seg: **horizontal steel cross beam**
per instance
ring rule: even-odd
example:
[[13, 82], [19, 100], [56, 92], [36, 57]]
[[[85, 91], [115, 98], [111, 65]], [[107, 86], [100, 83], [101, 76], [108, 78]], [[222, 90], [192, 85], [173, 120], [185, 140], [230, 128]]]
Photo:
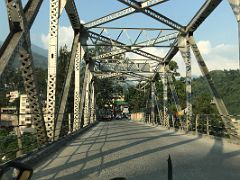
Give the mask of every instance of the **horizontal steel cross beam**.
[[[138, 11], [135, 8], [129, 7], [116, 12], [110, 14], [100, 18], [84, 24], [84, 26], [86, 29], [90, 29], [106, 23], [113, 21], [118, 19], [132, 14]], [[141, 5], [142, 8], [146, 8], [151, 7], [158, 4], [168, 1], [169, 0], [148, 0], [144, 2]]]

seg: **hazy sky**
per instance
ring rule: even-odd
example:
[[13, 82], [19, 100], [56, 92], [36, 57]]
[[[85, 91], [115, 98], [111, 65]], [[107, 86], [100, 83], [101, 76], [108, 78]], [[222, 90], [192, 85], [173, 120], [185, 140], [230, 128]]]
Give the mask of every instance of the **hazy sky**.
[[[194, 34], [203, 55], [210, 70], [217, 69], [234, 69], [238, 68], [238, 45], [237, 24], [231, 8], [227, 0], [223, 0], [223, 1], [204, 23], [199, 28]], [[187, 25], [199, 8], [205, 1], [203, 0], [171, 0], [163, 4], [152, 8], [182, 25]], [[82, 21], [87, 22], [116, 11], [127, 7], [116, 0], [75, 0]], [[33, 43], [43, 48], [47, 48], [49, 21], [49, 0], [44, 0], [43, 4], [31, 30], [31, 39]], [[139, 13], [120, 19], [115, 22], [107, 24], [105, 25], [123, 27], [152, 27], [159, 28], [166, 27], [156, 20], [152, 19], [141, 13]], [[64, 44], [71, 45], [72, 37], [72, 32], [69, 21], [64, 12], [60, 19], [60, 45]], [[9, 32], [8, 26], [8, 22], [6, 14], [5, 1], [1, 0], [0, 5], [1, 9], [0, 14], [0, 40], [3, 42]], [[179, 63], [181, 75], [185, 73], [183, 61], [178, 54], [174, 59]], [[199, 75], [200, 73], [193, 57], [193, 75]], [[160, 50], [152, 48], [150, 52], [161, 55]], [[23, 0], [24, 5], [28, 0]]]

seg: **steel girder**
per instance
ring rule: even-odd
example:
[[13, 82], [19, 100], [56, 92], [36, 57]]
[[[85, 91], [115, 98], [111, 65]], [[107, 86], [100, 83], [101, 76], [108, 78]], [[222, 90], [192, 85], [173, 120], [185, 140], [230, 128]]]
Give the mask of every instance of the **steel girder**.
[[[223, 0], [207, 0], [202, 7], [196, 14], [187, 26], [185, 27], [179, 24], [149, 8], [152, 6], [166, 1], [162, 0], [148, 0], [144, 2], [140, 2], [133, 0], [118, 0], [121, 2], [130, 6], [130, 7], [120, 11], [114, 13], [94, 21], [85, 24], [85, 28], [89, 29], [133, 13], [136, 12], [142, 12], [147, 15], [179, 31], [179, 33], [175, 36], [189, 36], [191, 41], [193, 32], [197, 30], [200, 25], [209, 15]], [[28, 46], [26, 39], [28, 39], [22, 31], [15, 31], [12, 29], [19, 29], [11, 25], [10, 28], [11, 31], [3, 46], [1, 47], [0, 54], [1, 65], [0, 66], [0, 76], [11, 58], [18, 49], [15, 51], [16, 47], [23, 45], [23, 49], [20, 49], [22, 63], [31, 64], [31, 51]], [[190, 67], [189, 54], [182, 51], [178, 39], [174, 43], [174, 47], [172, 47], [168, 53], [164, 58], [160, 58], [151, 54], [138, 49], [136, 50], [133, 48], [141, 48], [139, 47], [134, 47], [130, 48], [122, 43], [115, 45], [123, 48], [117, 52], [125, 50], [125, 52], [131, 51], [149, 58], [159, 62], [162, 66], [163, 60], [167, 65], [179, 50], [182, 52], [183, 58], [188, 66], [187, 71], [187, 77], [190, 81]], [[59, 7], [54, 9], [57, 11], [58, 19], [62, 11], [65, 7], [73, 28], [75, 32], [86, 32], [80, 22], [77, 11], [75, 5], [74, 0], [61, 0], [59, 4], [56, 0], [51, 0], [53, 9], [54, 4]], [[41, 5], [42, 1], [40, 0], [34, 0], [36, 1], [29, 0], [23, 11], [22, 17], [26, 16], [26, 21], [24, 26], [29, 30]], [[101, 37], [98, 34], [98, 39], [103, 40], [107, 40], [106, 42], [110, 44], [113, 42], [111, 39], [105, 37]], [[226, 119], [225, 123], [230, 123], [229, 127], [234, 129], [234, 125], [232, 126], [231, 120]], [[56, 49], [54, 50], [50, 50], [49, 56], [54, 57], [54, 53], [56, 53]], [[226, 114], [228, 114], [226, 107], [224, 108], [219, 108]], [[29, 73], [28, 75], [33, 82], [35, 81]], [[237, 1], [229, 0], [231, 5]], [[31, 87], [31, 88], [35, 88], [35, 86], [29, 81]], [[212, 86], [209, 85], [211, 91], [215, 91]], [[195, 55], [200, 52], [195, 49]], [[132, 75], [140, 77], [140, 76], [133, 73], [130, 74]], [[53, 88], [49, 90], [55, 91], [55, 88], [53, 84]], [[192, 91], [187, 90], [189, 95]], [[75, 59], [76, 67], [78, 62]], [[119, 68], [119, 65], [116, 65], [115, 68]], [[194, 48], [194, 44], [191, 44], [192, 48]], [[80, 75], [75, 72], [75, 76]], [[128, 71], [125, 75], [130, 75]], [[234, 130], [231, 134], [236, 134]], [[55, 40], [55, 49], [57, 44]], [[158, 71], [160, 65], [156, 68]], [[76, 100], [76, 103], [79, 104], [79, 101]], [[10, 44], [14, 48], [10, 48]], [[25, 79], [25, 83], [29, 80]], [[221, 106], [225, 106], [223, 102]], [[25, 66], [25, 69], [30, 67]], [[14, 21], [15, 17], [12, 16]], [[117, 51], [113, 52], [111, 53], [116, 53]], [[190, 103], [190, 98], [188, 98], [188, 99]], [[89, 32], [90, 34], [93, 32]], [[142, 44], [143, 46], [146, 44]], [[200, 60], [202, 59], [198, 57]]]
[[[121, 71], [117, 72], [113, 71], [101, 71], [101, 74], [99, 74], [95, 72], [94, 72], [93, 76], [99, 79], [114, 78], [124, 78], [124, 80], [119, 80], [122, 81], [148, 81], [151, 79], [144, 76], [139, 73], [127, 72]], [[129, 80], [129, 78], [137, 78], [133, 80], [134, 79]]]
[[132, 63], [134, 62], [126, 63], [121, 63], [117, 64], [119, 66], [116, 66], [116, 64], [117, 63], [102, 62], [98, 65], [98, 69], [101, 70], [105, 71], [104, 70], [105, 67], [106, 70], [110, 70], [118, 72], [119, 71], [128, 71], [137, 72], [135, 73], [140, 72], [154, 72], [150, 70], [151, 65], [148, 63]]
[[84, 88], [85, 93], [85, 97], [82, 98], [85, 98], [84, 102], [84, 106], [83, 113], [84, 111], [83, 117], [84, 115], [83, 124], [84, 127], [90, 124], [90, 102], [91, 86], [93, 78], [93, 74], [92, 73], [94, 66], [93, 62], [89, 62], [88, 70], [89, 69], [88, 71], [87, 69], [87, 77], [86, 84]]
[[[116, 20], [123, 17], [127, 16], [136, 12], [138, 11], [135, 8], [129, 7], [116, 12], [110, 14], [105, 16], [92, 21], [84, 24], [84, 27], [86, 27], [86, 29], [90, 29], [103, 24]], [[167, 1], [169, 0], [148, 0], [141, 3], [141, 8], [148, 8]]]
[[80, 127], [80, 115], [79, 117], [80, 111], [79, 113], [80, 107], [80, 68], [81, 70], [80, 66], [81, 60], [82, 60], [84, 55], [84, 51], [80, 43], [81, 42], [78, 42], [76, 58], [75, 56], [75, 82], [74, 87], [75, 85], [74, 92], [74, 117], [73, 130], [75, 131], [79, 129]]
[[230, 5], [231, 6], [234, 13], [236, 17], [237, 22], [240, 22], [240, 0], [228, 0]]
[[[23, 31], [16, 30], [14, 29], [13, 31], [12, 29], [0, 49], [0, 78], [5, 68], [11, 59], [15, 56], [18, 51], [19, 48], [22, 44], [25, 32]], [[28, 1], [26, 5], [23, 10], [24, 14], [24, 16], [26, 19], [26, 28], [29, 30], [31, 27], [35, 19], [43, 1], [44, 0], [35, 0], [33, 1]], [[12, 8], [9, 12], [14, 9]]]
[[96, 102], [95, 99], [95, 94], [94, 79], [91, 83], [91, 87], [90, 100], [90, 123], [94, 123], [95, 119], [95, 113], [96, 115], [95, 110], [96, 110], [95, 103]]
[[[80, 29], [80, 20], [79, 20], [74, 1], [72, 0], [60, 0], [59, 2], [55, 0], [56, 1], [51, 1], [52, 18], [52, 28], [56, 28], [50, 33], [50, 37], [55, 36], [56, 38], [57, 32], [57, 26], [55, 26], [59, 17], [65, 6], [68, 15], [69, 15], [72, 25], [75, 31]], [[15, 54], [18, 50], [17, 46], [18, 47], [22, 45], [22, 40], [24, 37], [24, 32], [14, 29], [14, 31], [11, 31], [0, 50], [0, 58], [1, 62], [0, 69], [0, 77], [9, 61]], [[26, 18], [26, 29], [30, 29], [41, 6], [43, 0], [29, 0], [26, 5], [23, 11]], [[54, 86], [55, 77], [54, 68], [49, 68], [52, 71], [51, 76], [49, 79], [52, 82], [48, 89], [48, 109], [53, 116], [50, 121], [50, 126], [47, 127], [48, 131], [48, 135], [52, 140], [53, 133], [54, 107], [52, 98], [54, 98], [55, 94], [55, 84]], [[49, 52], [49, 57], [55, 58], [54, 55], [56, 55], [57, 50], [56, 49], [56, 45], [57, 43], [55, 38], [55, 43], [52, 43], [52, 48]], [[53, 67], [56, 61], [52, 61]]]
[[183, 59], [185, 63], [186, 69], [186, 98], [187, 96], [186, 103], [187, 114], [186, 123], [186, 129], [188, 132], [189, 128], [189, 123], [191, 122], [192, 114], [192, 100], [191, 102], [192, 97], [191, 96], [192, 92], [191, 83], [192, 79], [191, 64], [191, 57], [189, 41], [189, 37], [184, 36], [180, 36], [178, 42], [179, 40], [179, 45], [182, 47], [178, 49], [180, 50]]
[[210, 91], [212, 95], [217, 108], [219, 113], [220, 114], [229, 135], [233, 136], [234, 137], [238, 137], [239, 139], [239, 135], [237, 131], [238, 128], [236, 126], [229, 115], [228, 111], [220, 95], [217, 90], [213, 81], [211, 77], [208, 69], [201, 54], [195, 41], [193, 37], [189, 37], [189, 42], [191, 46], [191, 48], [195, 56], [202, 74], [206, 81], [208, 85]]
[[[212, 12], [221, 2], [222, 0], [209, 0], [205, 2], [201, 8], [196, 14], [186, 27], [185, 30], [185, 32], [179, 32], [178, 36], [185, 36], [187, 35], [192, 36], [193, 32], [197, 30], [197, 29], [201, 24]], [[183, 53], [183, 50], [182, 52], [183, 58], [185, 61], [187, 69], [187, 74], [186, 72], [187, 78], [187, 99], [188, 115], [188, 119], [190, 118], [192, 113], [191, 96], [191, 66], [189, 53]], [[168, 64], [181, 48], [176, 46], [181, 46], [179, 41], [178, 40], [180, 39], [176, 40], [175, 39], [174, 45], [168, 52], [166, 56], [164, 57], [164, 61], [167, 65]], [[159, 70], [160, 66], [160, 63], [159, 66], [157, 66], [155, 71], [157, 72]], [[153, 78], [155, 76], [154, 74]], [[189, 120], [186, 121], [189, 122]]]
[[223, 0], [206, 0], [206, 1], [200, 9], [192, 19], [186, 27], [185, 33], [189, 33], [191, 34], [197, 30], [197, 29], [206, 19], [215, 9], [222, 1]]
[[[168, 41], [173, 40], [177, 38], [177, 33], [172, 33], [167, 35], [166, 35], [156, 38], [146, 41], [136, 44], [137, 46], [135, 47], [131, 47], [127, 46], [122, 43], [115, 41], [112, 40], [110, 41], [113, 46], [115, 46], [115, 45], [121, 49], [109, 52], [109, 53], [100, 54], [100, 55], [93, 57], [93, 59], [102, 59], [110, 57], [116, 55], [122, 54], [128, 52], [133, 52], [137, 54], [141, 55], [144, 53], [141, 51], [136, 51], [143, 47], [148, 47], [154, 45]], [[159, 58], [157, 58], [157, 61], [159, 61]], [[142, 47], [136, 47], [138, 46], [142, 46]], [[154, 60], [156, 59], [155, 57]], [[148, 52], [147, 54], [149, 54]], [[162, 59], [161, 60], [162, 62]]]
[[[22, 34], [22, 38], [20, 43], [18, 44], [22, 46], [16, 51], [15, 52], [19, 51], [21, 65], [22, 77], [23, 77], [25, 90], [29, 101], [30, 109], [32, 116], [32, 122], [37, 132], [37, 139], [38, 143], [40, 146], [47, 143], [47, 138], [43, 115], [42, 111], [42, 107], [40, 101], [39, 94], [36, 87], [34, 75], [33, 59], [32, 54], [31, 47], [31, 43], [28, 24], [27, 22], [27, 18], [25, 16], [21, 0], [19, 0], [15, 2], [11, 1], [6, 1], [6, 5], [8, 10], [9, 23], [10, 27], [10, 31], [12, 32], [16, 31]], [[13, 54], [8, 56], [10, 58]]]
[[[72, 76], [74, 68], [76, 58], [80, 60], [81, 57], [79, 57], [80, 53], [79, 51], [80, 47], [79, 48], [80, 42], [79, 44], [80, 33], [76, 34], [75, 35], [72, 47], [70, 60], [67, 73], [67, 77], [66, 77], [63, 91], [61, 97], [61, 101], [59, 110], [57, 114], [56, 122], [53, 124], [55, 124], [55, 128], [54, 133], [55, 131], [54, 138], [56, 140], [59, 138], [61, 130], [62, 130], [62, 125], [65, 113], [65, 110], [68, 97], [72, 80]], [[79, 84], [76, 84], [76, 86], [79, 86]]]
[[80, 105], [79, 115], [80, 121], [80, 128], [83, 127], [84, 123], [84, 119], [82, 119], [84, 107], [86, 92], [86, 88], [88, 84], [89, 72], [89, 61], [86, 65], [85, 70], [84, 80], [82, 88], [81, 98]]
[[[70, 21], [71, 25], [75, 32], [76, 33], [78, 33], [80, 30], [81, 32], [81, 25], [80, 20], [74, 0], [67, 0], [67, 2], [65, 6], [65, 9]], [[81, 38], [84, 38], [82, 34], [81, 37]], [[80, 40], [82, 41], [84, 39]], [[75, 31], [79, 31], [77, 32]]]
[[[207, 0], [202, 6], [201, 8], [195, 15], [186, 27], [186, 29], [183, 35], [189, 34], [191, 37], [193, 34], [197, 29], [215, 9], [222, 1], [223, 0]], [[167, 64], [171, 61], [173, 57], [177, 54], [179, 50], [178, 45], [178, 40], [174, 40], [176, 41], [172, 44], [174, 45], [168, 52], [164, 58], [164, 62]], [[178, 33], [178, 36], [182, 35], [182, 33]], [[158, 67], [157, 67], [156, 70], [160, 68]]]
[[154, 124], [155, 124], [155, 84], [153, 81], [151, 84], [151, 123]]
[[[57, 121], [55, 114], [55, 105], [56, 83], [56, 72], [57, 54], [58, 48], [57, 50], [58, 42], [58, 24], [59, 18], [62, 12], [63, 8], [65, 8], [75, 34], [79, 34], [81, 43], [86, 41], [85, 34], [84, 36], [84, 31], [82, 31], [80, 20], [75, 4], [74, 0], [61, 0], [63, 1], [52, 0], [50, 3], [50, 33], [49, 44], [49, 55], [48, 60], [49, 58], [48, 77], [48, 86], [47, 107], [48, 115], [46, 121], [49, 139], [53, 139], [54, 134], [53, 132], [55, 127], [56, 131], [55, 137], [58, 138], [60, 133], [61, 124], [62, 118], [63, 118], [61, 114], [57, 114]], [[76, 44], [73, 46], [74, 52], [72, 52], [71, 60], [73, 61], [76, 57], [76, 48], [77, 50]], [[66, 102], [66, 98], [62, 100], [61, 111], [64, 111]], [[72, 75], [73, 68], [70, 69], [72, 70], [68, 72], [70, 78]], [[75, 98], [75, 105], [79, 103], [79, 99]], [[79, 87], [75, 86], [76, 90], [74, 90], [79, 92]], [[76, 109], [76, 108], [75, 113], [77, 114]], [[67, 92], [68, 88], [66, 87]], [[65, 81], [65, 85], [67, 84]]]
[[54, 133], [55, 111], [56, 88], [56, 76], [58, 49], [58, 32], [59, 18], [61, 14], [59, 7], [60, 7], [60, 2], [57, 0], [51, 0], [50, 3], [50, 17], [49, 34], [49, 38], [48, 59], [48, 73], [47, 94], [47, 115], [45, 121], [48, 136], [50, 140], [54, 140]]
[[167, 97], [168, 92], [168, 88], [167, 77], [166, 68], [164, 65], [163, 70], [163, 75], [162, 73], [161, 78], [163, 86], [163, 125], [167, 127], [170, 127], [169, 120], [168, 111], [168, 107], [167, 109], [168, 105], [167, 106], [168, 102], [168, 95]]
[[172, 95], [175, 105], [177, 111], [180, 112], [182, 109], [180, 105], [179, 99], [177, 94], [175, 86], [173, 80], [173, 74], [169, 73], [167, 73], [167, 80], [169, 84], [169, 87], [171, 91]]
[[142, 8], [140, 3], [134, 0], [117, 0], [139, 11], [165, 24], [168, 26], [173, 28], [177, 30], [182, 33], [186, 32], [185, 31], [185, 28], [183, 26], [161, 14], [155, 11], [150, 8], [146, 7], [147, 8]]
[[93, 76], [99, 79], [104, 79], [109, 78], [122, 76], [122, 73], [113, 73], [109, 72], [111, 73], [102, 73], [100, 74], [96, 73], [92, 74], [95, 75]]
[[[111, 43], [119, 44], [121, 49], [121, 45], [124, 45], [125, 44], [117, 41], [104, 36], [90, 31], [88, 31], [90, 39], [91, 38], [93, 38], [106, 43], [113, 44]], [[157, 56], [153, 55], [150, 53], [137, 49], [137, 48], [133, 50], [130, 49], [132, 48], [127, 48], [128, 50], [129, 51], [125, 50], [123, 51], [126, 52], [130, 51], [142, 56], [150, 59], [153, 60], [160, 62], [164, 61], [163, 60], [163, 59]], [[104, 58], [106, 58], [112, 56], [111, 52], [109, 53], [104, 57], [105, 56], [99, 57], [98, 57], [99, 59]], [[123, 52], [119, 52], [116, 54], [120, 54], [124, 52], [122, 51]], [[93, 59], [98, 59], [94, 57], [93, 57]]]
[[88, 76], [87, 83], [85, 91], [86, 91], [85, 98], [85, 102], [83, 112], [84, 110], [83, 119], [84, 117], [84, 122], [83, 127], [88, 126], [89, 124], [89, 118], [90, 114], [89, 109], [89, 102], [90, 102], [89, 100], [90, 96], [89, 98], [90, 94], [90, 86], [89, 88], [90, 84], [92, 78], [91, 73], [89, 70]]
[[239, 55], [239, 70], [240, 68], [240, 0], [228, 0], [230, 5], [231, 6], [237, 21], [238, 25], [238, 42], [239, 40], [238, 44], [239, 48], [239, 53], [238, 51]]

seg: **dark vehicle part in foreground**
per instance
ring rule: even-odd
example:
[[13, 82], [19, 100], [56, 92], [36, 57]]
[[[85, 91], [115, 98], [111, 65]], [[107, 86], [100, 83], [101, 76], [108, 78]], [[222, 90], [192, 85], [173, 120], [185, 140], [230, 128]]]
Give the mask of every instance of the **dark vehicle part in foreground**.
[[0, 179], [3, 180], [12, 180], [10, 179], [17, 180], [30, 180], [32, 176], [33, 172], [33, 169], [25, 164], [18, 162], [13, 161], [8, 164], [6, 165], [8, 166], [3, 166], [0, 170]]
[[[13, 162], [8, 163], [0, 168], [0, 180], [30, 180], [32, 176], [33, 172], [33, 169], [25, 164], [18, 162], [13, 161]], [[172, 175], [173, 175], [172, 166], [172, 162], [170, 154], [167, 161], [168, 163], [168, 180], [173, 180]], [[127, 178], [123, 177], [115, 177], [110, 180], [127, 180]]]

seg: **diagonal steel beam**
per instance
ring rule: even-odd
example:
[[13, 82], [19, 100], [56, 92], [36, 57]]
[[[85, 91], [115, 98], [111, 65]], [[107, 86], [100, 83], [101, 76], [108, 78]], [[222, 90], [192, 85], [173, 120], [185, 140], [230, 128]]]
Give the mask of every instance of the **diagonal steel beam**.
[[[4, 42], [1, 48], [0, 49], [0, 78], [2, 74], [10, 59], [16, 55], [14, 54], [18, 51], [18, 47], [21, 46], [22, 41], [20, 40], [23, 38], [24, 32], [22, 31], [11, 31]], [[30, 29], [35, 19], [42, 4], [43, 0], [33, 0], [35, 1], [30, 0], [26, 5], [23, 11], [26, 18], [26, 25], [28, 29]]]
[[[198, 12], [195, 15], [192, 19], [188, 24], [186, 27], [185, 35], [186, 34], [190, 34], [190, 35], [194, 33], [201, 24], [216, 8], [222, 1], [223, 0], [207, 0], [202, 6]], [[178, 41], [176, 40], [173, 44], [174, 46], [169, 50], [167, 54], [164, 58], [164, 63], [165, 61], [167, 65], [171, 60], [178, 52]], [[156, 67], [156, 71], [158, 70], [160, 65]], [[177, 35], [179, 36], [182, 34], [180, 33]]]
[[[116, 44], [119, 44], [121, 46], [125, 45], [124, 44], [120, 42], [109, 38], [102, 35], [100, 35], [94, 32], [88, 31], [90, 38], [98, 39], [98, 41], [101, 41], [105, 43], [111, 44], [112, 42]], [[152, 60], [159, 61], [157, 62], [162, 62], [163, 59], [150, 53], [137, 49], [130, 50], [132, 49], [128, 48], [128, 50], [124, 49], [124, 52], [133, 52], [140, 55], [148, 58]], [[119, 50], [119, 53], [123, 53], [123, 51], [121, 50]], [[98, 59], [94, 57], [93, 57], [93, 59]], [[98, 57], [100, 58], [100, 59], [105, 57]], [[109, 55], [107, 56], [106, 57], [107, 57], [111, 56]]]
[[81, 67], [80, 69], [81, 62], [83, 58], [85, 53], [80, 43], [81, 42], [78, 42], [77, 53], [75, 59], [75, 74], [74, 78], [75, 82], [74, 87], [74, 114], [73, 131], [74, 131], [78, 130], [80, 127], [80, 119], [79, 115], [80, 101], [80, 89], [81, 79], [80, 75]]
[[171, 73], [167, 73], [167, 78], [169, 85], [172, 95], [173, 99], [175, 103], [175, 106], [178, 112], [180, 112], [182, 108], [181, 107], [179, 100], [178, 95], [176, 91], [175, 86], [173, 80], [173, 74]]
[[23, 76], [25, 90], [28, 98], [30, 109], [32, 114], [31, 117], [34, 125], [37, 132], [37, 140], [39, 145], [42, 145], [47, 143], [47, 137], [42, 110], [42, 108], [36, 86], [34, 74], [33, 59], [31, 48], [31, 42], [30, 38], [29, 29], [27, 25], [27, 21], [25, 16], [24, 13], [21, 0], [12, 1], [8, 1], [6, 0], [6, 4], [8, 11], [9, 23], [11, 32], [15, 32], [14, 31], [23, 33], [22, 34], [22, 46], [19, 51], [21, 66], [22, 78]]
[[219, 113], [220, 114], [223, 121], [226, 129], [227, 131], [230, 135], [231, 136], [239, 138], [239, 135], [237, 131], [238, 129], [234, 124], [229, 116], [228, 110], [227, 109], [225, 105], [223, 100], [217, 90], [210, 74], [207, 66], [205, 63], [203, 58], [193, 37], [191, 36], [189, 39], [190, 44], [193, 52], [195, 56], [201, 71], [203, 76], [205, 79], [208, 85], [210, 91], [212, 95], [217, 108]]
[[[129, 7], [116, 12], [110, 14], [105, 16], [89, 22], [84, 24], [84, 27], [86, 27], [86, 29], [90, 29], [103, 24], [113, 21], [126, 16], [134, 13], [138, 11], [135, 8]], [[152, 7], [153, 6], [167, 1], [169, 0], [148, 0], [142, 3], [141, 2], [141, 7], [144, 8]]]
[[62, 130], [62, 125], [65, 113], [65, 110], [68, 97], [70, 89], [74, 67], [74, 64], [78, 49], [79, 36], [79, 32], [77, 35], [76, 33], [74, 39], [71, 52], [71, 56], [67, 73], [67, 76], [64, 84], [64, 88], [62, 93], [60, 106], [59, 111], [57, 115], [56, 122], [53, 124], [57, 124], [55, 126], [55, 130], [54, 139], [56, 140], [59, 138], [61, 130]]
[[167, 17], [155, 11], [150, 8], [142, 8], [140, 3], [138, 1], [132, 0], [118, 0], [118, 1], [131, 7], [153, 18], [154, 19], [163, 23], [170, 27], [171, 27], [183, 33], [185, 32], [185, 28], [181, 25]]
[[101, 54], [97, 56], [93, 57], [93, 59], [102, 59], [110, 57], [116, 55], [123, 54], [123, 53], [131, 51], [141, 55], [143, 54], [143, 51], [138, 51], [140, 48], [145, 47], [153, 46], [154, 45], [165, 42], [171, 40], [173, 40], [177, 38], [177, 33], [172, 33], [167, 35], [166, 35], [156, 38], [136, 44], [143, 47], [133, 47], [124, 46], [123, 43], [120, 43], [116, 41], [114, 41], [114, 45], [116, 42], [116, 44], [120, 49], [113, 51], [112, 51], [108, 53]]
[[[102, 67], [107, 67], [113, 70], [118, 71], [128, 71], [141, 72], [145, 73], [143, 72], [152, 72], [152, 73], [155, 71], [151, 71], [150, 66], [150, 64], [148, 63], [133, 63], [135, 62], [127, 63], [122, 63], [116, 67], [116, 63], [114, 63], [102, 62], [99, 67], [99, 69]], [[147, 66], [145, 65], [148, 65], [148, 67], [149, 68], [145, 68], [145, 71], [144, 68], [145, 67]], [[140, 68], [138, 67], [144, 67], [142, 68], [140, 69], [136, 69], [136, 68]], [[133, 66], [135, 66], [135, 69], [134, 70]]]
[[84, 123], [84, 120], [82, 119], [84, 107], [86, 92], [86, 88], [88, 84], [89, 74], [90, 73], [89, 68], [89, 62], [86, 63], [85, 72], [84, 81], [83, 83], [81, 97], [80, 105], [79, 110], [80, 108], [79, 112], [80, 124], [80, 128], [83, 127]]
[[69, 18], [72, 28], [76, 31], [80, 30], [81, 26], [80, 20], [74, 0], [68, 0], [65, 6], [65, 9]]
[[[120, 73], [121, 73], [125, 75], [133, 76], [134, 77], [143, 78], [147, 80], [151, 80], [150, 79], [142, 74], [137, 74], [140, 72], [125, 71], [121, 71], [111, 70], [108, 66], [104, 67], [108, 70], [101, 70], [101, 72], [112, 73], [117, 73], [115, 72]], [[104, 66], [104, 64], [101, 65]]]
[[197, 30], [197, 29], [206, 19], [215, 9], [222, 1], [223, 0], [207, 0], [202, 6], [200, 9], [192, 19], [189, 23], [186, 28], [186, 30], [185, 32], [189, 33], [189, 32], [191, 33]]
[[101, 74], [96, 73], [92, 74], [95, 75], [93, 76], [99, 79], [103, 79], [117, 77], [122, 76], [122, 73], [117, 73], [119, 72], [115, 73], [110, 73], [112, 72], [108, 73], [103, 73], [105, 74], [101, 73]]
[[[55, 126], [56, 126], [54, 123], [57, 122], [57, 126], [61, 127], [61, 122], [58, 123], [62, 119], [61, 114], [57, 114], [57, 116], [58, 120], [56, 121], [55, 111], [56, 81], [56, 69], [58, 49], [58, 22], [62, 12], [63, 7], [66, 11], [71, 23], [73, 30], [74, 28], [75, 34], [79, 34], [81, 27], [80, 21], [74, 0], [68, 0], [66, 3], [66, 0], [62, 0], [60, 1], [56, 0], [52, 0], [50, 5], [51, 9], [50, 10], [50, 31], [48, 61], [48, 79], [47, 100], [47, 108], [48, 114], [46, 120], [45, 119], [47, 126], [47, 132], [50, 139], [54, 139], [53, 135]], [[61, 130], [58, 128], [55, 135], [58, 139], [59, 134]], [[61, 105], [62, 111], [66, 108], [62, 106], [67, 103], [63, 101]], [[84, 38], [79, 39], [85, 43], [85, 38]], [[67, 88], [66, 91], [68, 91]], [[73, 72], [68, 72], [71, 73]]]

